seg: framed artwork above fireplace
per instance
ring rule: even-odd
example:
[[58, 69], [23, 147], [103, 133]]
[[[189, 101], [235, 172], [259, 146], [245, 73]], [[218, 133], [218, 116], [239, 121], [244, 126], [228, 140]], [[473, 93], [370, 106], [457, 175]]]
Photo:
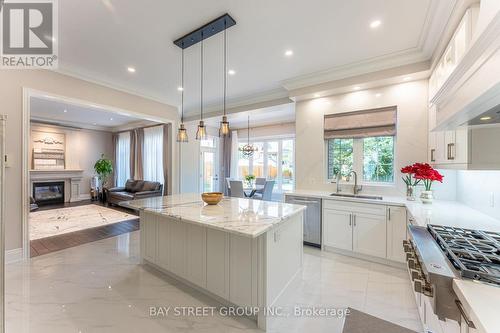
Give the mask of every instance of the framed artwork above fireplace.
[[36, 130], [32, 130], [31, 133], [32, 155], [32, 170], [65, 170], [65, 133], [60, 133], [48, 132]]

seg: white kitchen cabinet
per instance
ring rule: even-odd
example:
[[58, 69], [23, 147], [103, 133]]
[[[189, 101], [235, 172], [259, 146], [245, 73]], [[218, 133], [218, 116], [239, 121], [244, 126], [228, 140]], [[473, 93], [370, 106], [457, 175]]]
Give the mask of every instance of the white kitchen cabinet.
[[170, 271], [175, 274], [183, 278], [186, 278], [186, 255], [187, 233], [187, 228], [186, 223], [174, 221], [170, 223], [170, 233], [167, 238], [170, 243]]
[[166, 269], [170, 269], [171, 251], [171, 244], [169, 240], [169, 236], [171, 232], [170, 229], [170, 223], [157, 223], [158, 236], [157, 239], [158, 244], [157, 247], [158, 248], [157, 255], [157, 259], [158, 265]]
[[353, 247], [352, 236], [352, 213], [346, 211], [330, 209], [323, 209], [323, 244], [327, 246], [333, 247], [345, 250], [352, 251]]
[[455, 130], [429, 132], [429, 162], [436, 167], [441, 168], [457, 168], [469, 164], [469, 130], [465, 125]]
[[386, 223], [385, 216], [372, 215], [353, 213], [353, 251], [359, 253], [382, 258], [386, 258], [386, 246], [387, 242]]
[[187, 279], [197, 285], [206, 288], [206, 228], [201, 228], [195, 225], [187, 224], [186, 227], [187, 231], [186, 254], [186, 269]]
[[227, 233], [220, 231], [211, 229], [207, 229], [206, 240], [207, 245], [206, 270], [207, 290], [223, 298], [229, 298], [229, 236]]
[[323, 244], [328, 247], [381, 258], [387, 258], [386, 248], [387, 244], [386, 215], [384, 205], [356, 203], [354, 202], [346, 202], [331, 200], [324, 200], [323, 207]]
[[407, 239], [407, 212], [405, 207], [387, 206], [387, 259], [403, 263], [407, 262], [403, 248], [402, 242]]

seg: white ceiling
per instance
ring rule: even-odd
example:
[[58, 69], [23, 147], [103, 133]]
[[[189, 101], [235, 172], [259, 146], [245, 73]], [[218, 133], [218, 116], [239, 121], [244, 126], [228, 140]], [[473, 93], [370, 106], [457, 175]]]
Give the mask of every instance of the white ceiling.
[[55, 99], [48, 99], [36, 97], [31, 97], [30, 102], [30, 112], [31, 120], [70, 126], [92, 129], [101, 130], [114, 131], [130, 127], [143, 126], [154, 124], [154, 122], [138, 118], [130, 115], [122, 114], [113, 111], [109, 111], [101, 108], [69, 103]]
[[[241, 129], [247, 127], [248, 120], [248, 116], [250, 116], [250, 127], [257, 127], [282, 124], [293, 122], [295, 122], [295, 106], [293, 102], [286, 104], [243, 112], [228, 114], [228, 119], [231, 129]], [[218, 128], [222, 117], [218, 116], [205, 119], [205, 125]]]
[[[180, 93], [176, 90], [180, 83], [180, 51], [172, 41], [227, 11], [238, 23], [228, 30], [228, 68], [236, 70], [236, 75], [228, 77], [228, 99], [234, 103], [262, 95], [287, 95], [284, 87], [298, 87], [303, 82], [312, 83], [316, 77], [324, 80], [336, 72], [345, 72], [346, 68], [355, 68], [357, 72], [366, 72], [429, 59], [457, 0], [276, 0], [272, 1], [216, 0], [195, 1], [149, 0], [142, 1], [124, 0], [59, 0], [59, 60], [61, 72], [81, 77], [175, 105], [180, 105]], [[222, 103], [222, 40], [220, 34], [205, 41], [205, 104], [211, 106]], [[199, 111], [199, 44], [185, 50], [186, 60], [185, 101], [188, 114]], [[382, 24], [376, 30], [368, 27], [373, 20], [381, 20]], [[286, 58], [283, 52], [292, 48], [294, 56]], [[137, 69], [134, 74], [127, 71], [129, 65]]]

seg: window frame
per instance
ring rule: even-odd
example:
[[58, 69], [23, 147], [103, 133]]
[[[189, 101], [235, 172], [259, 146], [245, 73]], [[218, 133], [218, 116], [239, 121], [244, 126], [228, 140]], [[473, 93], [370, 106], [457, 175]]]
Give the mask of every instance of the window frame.
[[[283, 141], [289, 140], [293, 140], [293, 150], [292, 154], [293, 166], [294, 166], [293, 171], [292, 192], [296, 187], [296, 140], [294, 136], [278, 136], [280, 137], [275, 137], [255, 138], [250, 140], [250, 144], [262, 143], [263, 147], [263, 168], [264, 176], [267, 180], [268, 176], [268, 142], [278, 142], [278, 148], [277, 175], [280, 176], [276, 178], [275, 186], [272, 192], [281, 193], [286, 193], [283, 189], [282, 167], [283, 155]], [[248, 158], [248, 166], [249, 174], [253, 174], [253, 156], [250, 158]], [[243, 138], [238, 140], [238, 146], [243, 145], [249, 142]], [[238, 178], [244, 177], [241, 175], [238, 166]]]
[[[397, 166], [397, 153], [396, 149], [397, 145], [397, 136], [393, 136], [393, 178], [392, 182], [372, 182], [364, 180], [364, 147], [363, 138], [353, 138], [353, 170], [357, 173], [358, 177], [358, 185], [370, 186], [391, 187], [396, 186], [396, 180], [398, 167]], [[328, 169], [328, 141], [334, 139], [324, 139], [324, 172], [325, 178], [327, 183], [336, 183], [336, 178], [331, 179], [329, 178]], [[354, 182], [353, 178], [348, 182], [342, 181], [343, 184], [349, 184], [353, 186]]]

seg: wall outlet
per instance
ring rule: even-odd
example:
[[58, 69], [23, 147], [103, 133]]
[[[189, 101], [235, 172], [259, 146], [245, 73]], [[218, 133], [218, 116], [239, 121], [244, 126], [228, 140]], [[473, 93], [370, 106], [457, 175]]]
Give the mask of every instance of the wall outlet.
[[489, 199], [489, 206], [493, 208], [495, 205], [495, 203], [494, 192], [490, 192]]

